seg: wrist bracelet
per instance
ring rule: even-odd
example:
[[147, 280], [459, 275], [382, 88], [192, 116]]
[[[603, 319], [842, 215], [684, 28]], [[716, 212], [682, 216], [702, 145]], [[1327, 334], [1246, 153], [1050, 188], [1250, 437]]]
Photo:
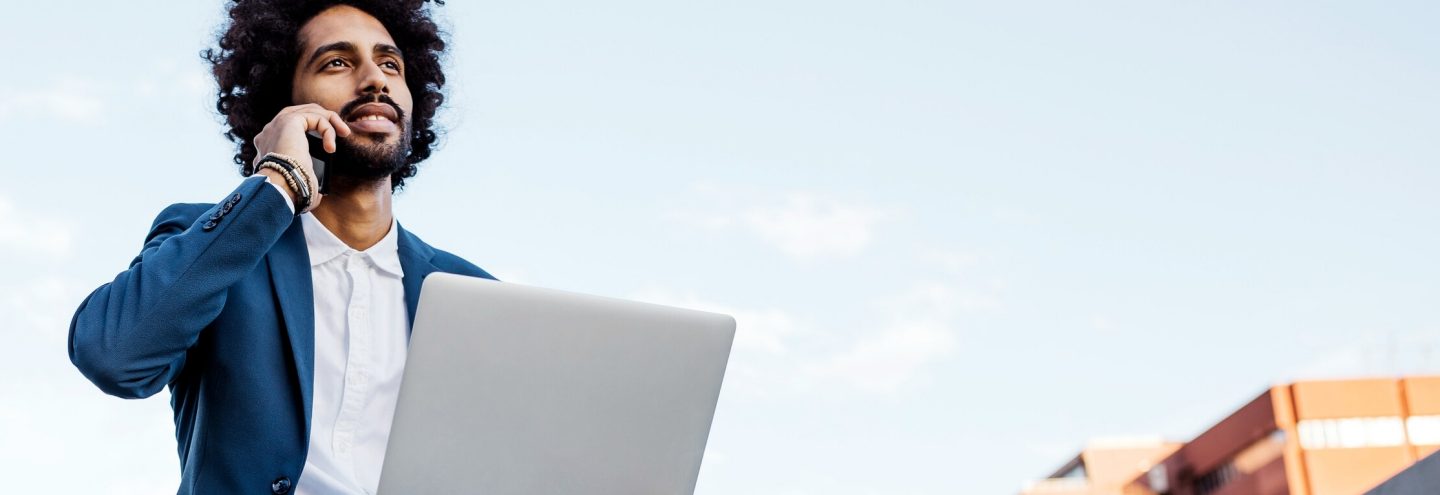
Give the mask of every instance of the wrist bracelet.
[[288, 185], [296, 196], [296, 215], [302, 214], [308, 210], [312, 202], [311, 188], [307, 176], [293, 160], [286, 156], [268, 152], [259, 162], [259, 168], [270, 168], [282, 173]]
[[275, 163], [285, 168], [288, 173], [292, 174], [301, 187], [301, 191], [307, 196], [311, 196], [310, 192], [314, 190], [307, 173], [306, 175], [296, 160], [288, 156], [276, 153], [268, 153], [261, 159], [261, 163], [266, 162]]
[[314, 175], [301, 166], [299, 161], [290, 156], [272, 152], [267, 154], [267, 156], [286, 162], [293, 167], [297, 182], [302, 183], [306, 194], [306, 209], [307, 211], [314, 205], [316, 196], [320, 194], [320, 188]]
[[279, 173], [286, 186], [293, 192], [298, 191], [298, 187], [293, 178], [283, 167], [273, 163], [263, 163], [257, 166], [256, 174], [261, 170], [273, 170]]
[[273, 162], [263, 162], [257, 166], [256, 174], [261, 170], [274, 170], [280, 175], [284, 184], [292, 193], [295, 197], [295, 207], [297, 215], [303, 212], [299, 191], [299, 187], [294, 177], [286, 170], [281, 166]]
[[311, 199], [307, 186], [294, 169], [293, 166], [285, 162], [277, 160], [262, 160], [261, 164], [262, 168], [266, 168], [278, 171], [282, 174], [287, 184], [294, 196], [297, 216], [302, 213], [307, 209]]
[[304, 183], [308, 191], [314, 192], [318, 192], [318, 189], [313, 182], [310, 175], [305, 173], [298, 160], [290, 156], [273, 152], [269, 152], [261, 159], [263, 160], [267, 158], [276, 160], [285, 165], [289, 165], [289, 167], [296, 174], [297, 180]]

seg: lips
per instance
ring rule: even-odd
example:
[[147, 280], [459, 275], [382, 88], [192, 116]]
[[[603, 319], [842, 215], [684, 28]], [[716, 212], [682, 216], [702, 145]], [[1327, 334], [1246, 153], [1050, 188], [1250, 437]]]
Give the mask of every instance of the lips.
[[381, 103], [367, 103], [356, 108], [346, 116], [346, 123], [354, 131], [372, 133], [389, 133], [398, 131], [398, 115], [394, 108], [389, 105]]

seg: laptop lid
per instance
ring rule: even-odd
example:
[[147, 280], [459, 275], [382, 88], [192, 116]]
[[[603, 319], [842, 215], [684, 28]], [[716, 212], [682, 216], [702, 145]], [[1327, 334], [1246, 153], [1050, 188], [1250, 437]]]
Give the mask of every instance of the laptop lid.
[[425, 493], [542, 494], [693, 494], [736, 325], [729, 316], [437, 273], [425, 279], [411, 337], [408, 357], [378, 491], [382, 495]]

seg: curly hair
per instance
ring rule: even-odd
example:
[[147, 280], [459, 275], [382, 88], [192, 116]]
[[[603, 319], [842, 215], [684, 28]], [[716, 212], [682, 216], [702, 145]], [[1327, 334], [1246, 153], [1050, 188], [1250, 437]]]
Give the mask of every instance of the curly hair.
[[[335, 5], [350, 5], [376, 18], [386, 29], [405, 54], [405, 80], [413, 95], [412, 123], [408, 130], [411, 146], [404, 165], [391, 176], [392, 189], [398, 189], [417, 172], [417, 164], [429, 157], [438, 139], [434, 117], [444, 98], [441, 90], [446, 80], [440, 63], [447, 46], [442, 33], [431, 17], [425, 0], [231, 0], [228, 5], [229, 20], [218, 40], [218, 47], [203, 50], [202, 57], [210, 63], [218, 85], [217, 109], [229, 125], [224, 135], [237, 145], [233, 160], [245, 174], [257, 153], [253, 140], [281, 109], [291, 105], [292, 78], [300, 56], [297, 35], [302, 26], [317, 14]], [[433, 0], [435, 4], [443, 5], [443, 0]]]

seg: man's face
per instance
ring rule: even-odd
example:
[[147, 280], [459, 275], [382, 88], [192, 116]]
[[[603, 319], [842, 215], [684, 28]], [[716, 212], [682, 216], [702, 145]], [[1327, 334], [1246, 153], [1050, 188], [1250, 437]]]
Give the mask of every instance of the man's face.
[[336, 167], [328, 173], [364, 179], [386, 177], [401, 167], [409, 150], [410, 113], [413, 107], [412, 97], [404, 79], [405, 67], [402, 55], [385, 27], [374, 17], [356, 8], [342, 5], [324, 10], [302, 26], [297, 36], [300, 50], [292, 85], [293, 104], [314, 103], [338, 113], [354, 133], [349, 138], [337, 139]]

